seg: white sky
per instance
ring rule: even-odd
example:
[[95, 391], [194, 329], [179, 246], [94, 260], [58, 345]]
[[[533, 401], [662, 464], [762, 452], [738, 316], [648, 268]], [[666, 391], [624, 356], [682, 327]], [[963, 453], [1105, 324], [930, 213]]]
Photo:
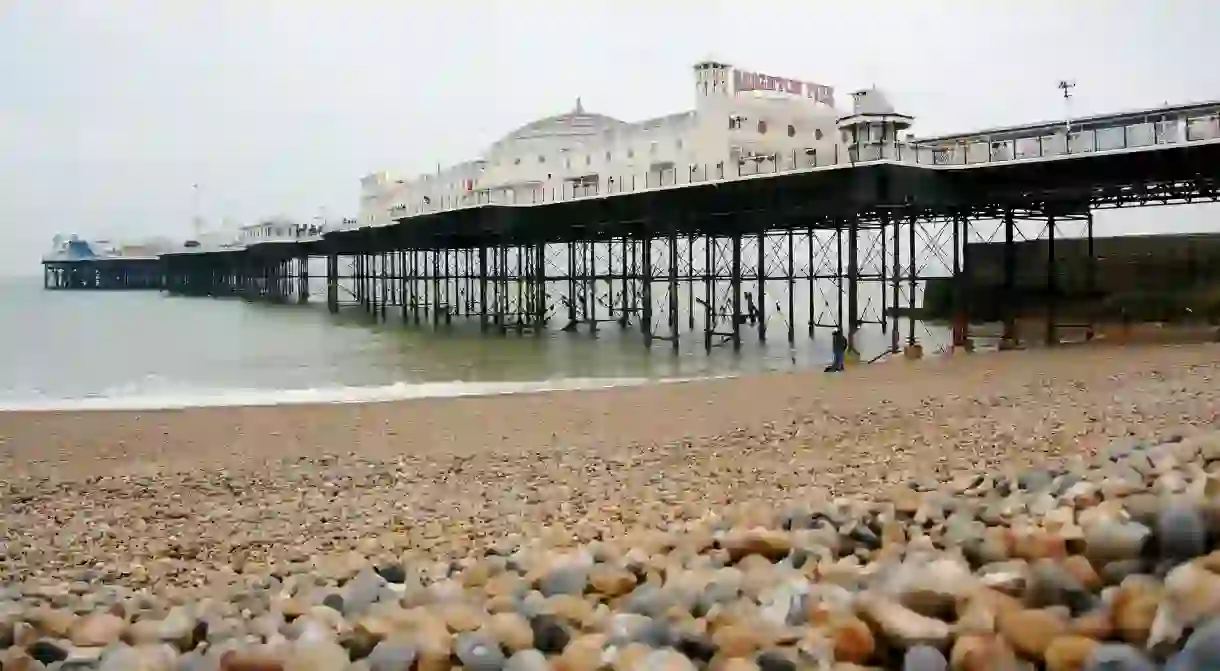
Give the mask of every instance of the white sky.
[[[1220, 3], [1215, 0], [904, 0], [853, 2], [670, 0], [573, 3], [566, 0], [435, 2], [403, 0], [0, 0], [0, 273], [31, 273], [56, 232], [89, 236], [188, 235], [194, 209], [191, 184], [200, 183], [203, 217], [245, 222], [276, 213], [308, 219], [324, 208], [330, 216], [355, 215], [360, 176], [380, 168], [419, 172], [468, 158], [519, 124], [570, 109], [579, 95], [587, 109], [629, 120], [687, 109], [692, 105], [691, 64], [710, 54], [747, 69], [834, 85], [845, 105], [847, 90], [874, 83], [887, 91], [900, 110], [917, 116], [916, 132], [926, 135], [1063, 117], [1064, 107], [1055, 83], [1064, 77], [1077, 80], [1073, 112], [1082, 114], [1220, 98]], [[1161, 209], [1101, 218], [1099, 232], [1207, 230], [1220, 209]]]

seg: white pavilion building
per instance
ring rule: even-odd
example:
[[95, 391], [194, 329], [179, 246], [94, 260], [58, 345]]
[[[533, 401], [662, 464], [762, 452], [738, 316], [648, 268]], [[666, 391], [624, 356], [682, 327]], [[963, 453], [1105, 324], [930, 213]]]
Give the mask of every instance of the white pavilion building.
[[871, 159], [869, 144], [895, 143], [895, 134], [912, 125], [911, 117], [895, 114], [884, 95], [875, 89], [853, 94], [855, 105], [850, 115], [836, 110], [833, 88], [819, 84], [741, 70], [722, 62], [706, 60], [693, 67], [694, 109], [637, 122], [627, 122], [585, 109], [579, 98], [570, 111], [540, 119], [510, 132], [487, 149], [483, 157], [406, 180], [382, 171], [363, 177], [359, 226], [385, 225], [403, 217], [476, 204], [525, 204], [628, 191], [654, 187]]

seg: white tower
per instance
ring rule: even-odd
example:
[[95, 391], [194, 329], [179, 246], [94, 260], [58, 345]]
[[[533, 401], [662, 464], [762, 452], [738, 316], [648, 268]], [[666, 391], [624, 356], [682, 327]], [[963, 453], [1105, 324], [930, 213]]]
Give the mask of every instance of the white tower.
[[853, 114], [840, 118], [837, 125], [842, 135], [842, 143], [848, 147], [850, 159], [854, 162], [860, 162], [886, 159], [898, 160], [902, 143], [902, 133], [912, 126], [914, 117], [897, 113], [884, 94], [875, 88], [853, 92]]
[[722, 99], [731, 96], [733, 92], [733, 84], [731, 80], [731, 65], [708, 57], [694, 65], [696, 101], [700, 104], [709, 99]]

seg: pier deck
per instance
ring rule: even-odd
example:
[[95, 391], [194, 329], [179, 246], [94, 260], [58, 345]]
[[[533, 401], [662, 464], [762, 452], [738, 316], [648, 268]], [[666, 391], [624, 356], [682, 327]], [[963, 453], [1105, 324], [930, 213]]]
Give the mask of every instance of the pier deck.
[[[594, 333], [608, 326], [638, 329], [646, 346], [664, 341], [677, 351], [683, 331], [702, 337], [703, 347], [740, 346], [748, 329], [765, 342], [771, 314], [781, 318], [788, 342], [820, 328], [840, 327], [851, 337], [869, 323], [889, 334], [888, 350], [897, 351], [902, 341], [896, 308], [917, 308], [928, 277], [970, 281], [963, 248], [968, 243], [1002, 241], [1009, 250], [1020, 240], [1045, 239], [1049, 250], [1045, 278], [1049, 296], [1056, 294], [1055, 238], [1093, 238], [1093, 212], [1098, 209], [1215, 201], [1220, 195], [1220, 102], [1117, 115], [1113, 124], [1096, 117], [1072, 131], [1069, 152], [1062, 133], [1030, 137], [1036, 128], [857, 147], [831, 157], [793, 155], [765, 174], [725, 174], [721, 168], [694, 167], [659, 185], [626, 178], [607, 180], [609, 193], [536, 191], [526, 202], [438, 202], [425, 211], [405, 212], [389, 226], [348, 226], [317, 237], [265, 241], [232, 249], [184, 249], [162, 256], [167, 291], [186, 294], [258, 296], [275, 300], [306, 300], [310, 295], [309, 258], [325, 258], [325, 299], [332, 312], [350, 304], [381, 318], [440, 325], [456, 318], [476, 319], [487, 331], [524, 333], [553, 328]], [[1014, 290], [1018, 273], [1015, 251], [1001, 258], [1003, 286]], [[967, 342], [965, 304], [957, 312], [954, 343]], [[1048, 308], [1047, 342], [1058, 341], [1053, 299]], [[909, 346], [919, 340], [912, 320], [904, 337]], [[979, 144], [986, 146], [985, 160], [977, 161]], [[1015, 338], [1007, 319], [1004, 340]]]

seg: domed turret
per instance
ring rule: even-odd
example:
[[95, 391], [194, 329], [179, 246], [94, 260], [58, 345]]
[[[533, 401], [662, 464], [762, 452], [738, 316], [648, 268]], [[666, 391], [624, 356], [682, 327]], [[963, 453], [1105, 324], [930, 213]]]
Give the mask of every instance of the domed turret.
[[848, 147], [852, 162], [888, 159], [898, 160], [898, 148], [902, 133], [911, 127], [915, 118], [897, 113], [884, 93], [875, 88], [853, 92], [853, 114], [840, 118], [837, 124], [843, 136], [843, 141]]

